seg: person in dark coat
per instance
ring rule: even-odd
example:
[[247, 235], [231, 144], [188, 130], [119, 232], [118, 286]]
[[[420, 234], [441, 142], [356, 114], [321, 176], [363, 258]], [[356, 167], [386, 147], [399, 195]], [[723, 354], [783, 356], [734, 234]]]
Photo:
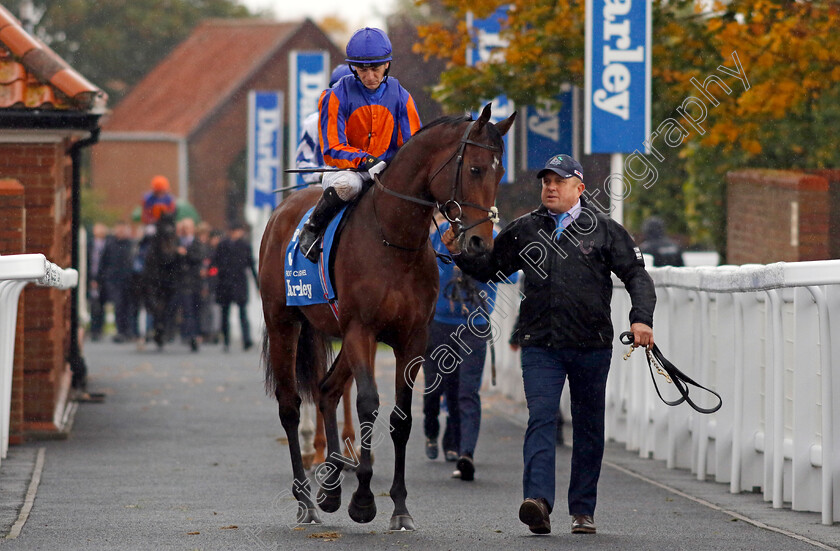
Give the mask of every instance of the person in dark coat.
[[229, 350], [230, 342], [229, 319], [231, 303], [237, 304], [242, 332], [243, 349], [248, 350], [253, 344], [250, 334], [250, 327], [247, 314], [248, 290], [248, 271], [257, 281], [257, 274], [251, 245], [246, 237], [246, 226], [240, 222], [231, 227], [228, 237], [220, 242], [214, 254], [212, 265], [217, 268], [216, 302], [221, 306], [221, 326], [225, 351]]
[[180, 279], [179, 296], [182, 316], [181, 335], [189, 344], [192, 351], [197, 353], [199, 346], [199, 329], [203, 279], [202, 275], [204, 259], [207, 253], [207, 246], [195, 236], [195, 222], [190, 218], [185, 218], [178, 223], [180, 231], [178, 253], [180, 257]]
[[523, 379], [529, 417], [524, 443], [523, 501], [518, 516], [535, 534], [549, 534], [555, 494], [556, 415], [565, 381], [569, 381], [573, 435], [568, 511], [572, 518], [571, 533], [595, 533], [594, 513], [605, 442], [605, 393], [612, 352], [614, 331], [611, 315], [612, 274], [618, 275], [633, 302], [628, 318], [635, 346], [652, 347], [654, 343], [652, 326], [656, 297], [654, 283], [645, 269], [643, 255], [623, 226], [592, 208], [582, 195], [585, 188], [582, 166], [570, 155], [555, 155], [537, 175], [542, 184], [540, 207], [509, 224], [494, 240], [492, 251], [481, 254], [460, 254], [460, 245], [451, 229], [443, 234], [443, 241], [463, 271], [479, 280], [495, 281], [520, 269], [526, 272], [518, 324], [522, 358]]
[[101, 285], [109, 301], [113, 303], [116, 328], [115, 342], [124, 342], [132, 340], [136, 337], [135, 333], [131, 282], [135, 248], [131, 227], [125, 222], [119, 222], [114, 226], [113, 237], [107, 241], [101, 259]]
[[644, 241], [638, 246], [643, 253], [653, 255], [653, 266], [684, 266], [681, 247], [675, 242], [665, 235], [665, 225], [663, 220], [655, 215], [646, 220], [643, 226]]
[[102, 261], [106, 246], [110, 239], [108, 227], [102, 223], [95, 223], [92, 229], [91, 236], [87, 245], [87, 297], [89, 305], [91, 319], [90, 326], [90, 333], [92, 341], [98, 341], [101, 337], [105, 323], [105, 306], [107, 299], [107, 294], [104, 285], [104, 275], [106, 271]]

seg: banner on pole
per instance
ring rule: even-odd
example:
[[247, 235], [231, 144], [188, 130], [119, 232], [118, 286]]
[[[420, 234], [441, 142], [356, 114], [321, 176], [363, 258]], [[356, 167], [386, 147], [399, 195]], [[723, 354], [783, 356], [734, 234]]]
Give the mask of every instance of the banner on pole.
[[[504, 62], [504, 48], [509, 44], [501, 35], [501, 21], [506, 19], [509, 6], [505, 5], [500, 7], [490, 17], [483, 19], [474, 19], [472, 12], [467, 12], [467, 26], [469, 31], [474, 32], [474, 42], [468, 46], [466, 60], [468, 66], [474, 66], [479, 63]], [[514, 125], [503, 138], [505, 145], [505, 153], [502, 158], [502, 163], [506, 170], [502, 183], [512, 183], [516, 177], [513, 162], [515, 158], [515, 152]], [[491, 122], [497, 123], [509, 117], [515, 111], [515, 105], [507, 96], [501, 95], [492, 99], [491, 112]], [[476, 117], [478, 113], [474, 112], [472, 116]]]
[[249, 94], [248, 125], [248, 191], [247, 202], [249, 207], [273, 209], [277, 203], [277, 194], [273, 192], [281, 181], [282, 170], [283, 120], [283, 91], [251, 91]]
[[[329, 52], [323, 51], [290, 51], [289, 56], [289, 126], [288, 167], [294, 167], [296, 151], [304, 120], [312, 113], [317, 111], [320, 95], [329, 84], [330, 66]], [[298, 174], [289, 174], [287, 185], [305, 184], [302, 177]]]
[[528, 106], [525, 113], [526, 131], [525, 156], [525, 165], [528, 170], [541, 170], [551, 156], [562, 153], [572, 154], [572, 133], [573, 96], [572, 91], [568, 90], [555, 97], [560, 105], [550, 108], [546, 106]]
[[644, 144], [650, 134], [651, 88], [651, 36], [652, 0], [586, 0], [585, 109], [585, 153], [631, 153], [641, 148], [648, 149]]

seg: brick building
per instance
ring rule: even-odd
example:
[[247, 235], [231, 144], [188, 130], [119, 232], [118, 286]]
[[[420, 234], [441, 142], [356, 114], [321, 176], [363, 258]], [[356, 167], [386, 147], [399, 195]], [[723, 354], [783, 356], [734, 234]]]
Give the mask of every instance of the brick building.
[[[80, 181], [79, 166], [83, 149], [96, 141], [99, 117], [104, 113], [107, 96], [73, 69], [42, 42], [28, 34], [12, 14], [0, 5], [0, 254], [42, 253], [58, 266], [78, 268], [78, 217]], [[24, 291], [19, 305], [13, 377], [10, 442], [19, 442], [29, 433], [60, 431], [72, 378], [71, 364], [77, 365], [80, 358], [77, 336], [76, 293], [29, 285]], [[83, 374], [79, 374], [73, 382], [83, 384]]]
[[[92, 153], [92, 185], [102, 193], [107, 205], [121, 211], [126, 219], [148, 189], [151, 178], [157, 173], [169, 177], [173, 194], [195, 206], [202, 218], [218, 227], [224, 227], [240, 205], [228, 203], [235, 200], [234, 188], [242, 190], [245, 182], [236, 182], [238, 174], [244, 179], [247, 138], [248, 91], [253, 90], [283, 90], [288, 99], [289, 53], [294, 50], [326, 50], [332, 66], [345, 56], [313, 22], [278, 22], [249, 19], [209, 20], [198, 26], [188, 38], [132, 89], [103, 123], [101, 142]], [[289, 121], [287, 100], [284, 121]]]
[[751, 263], [764, 264], [782, 261], [789, 262], [832, 259], [840, 257], [840, 171], [820, 171], [804, 172], [781, 170], [748, 169], [728, 173], [727, 230], [727, 263], [737, 265]]

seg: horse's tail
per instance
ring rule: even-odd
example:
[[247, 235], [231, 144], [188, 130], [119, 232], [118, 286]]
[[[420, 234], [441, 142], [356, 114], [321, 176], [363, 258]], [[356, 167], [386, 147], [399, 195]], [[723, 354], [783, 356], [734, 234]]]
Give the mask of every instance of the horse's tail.
[[[295, 373], [298, 394], [303, 401], [312, 402], [318, 391], [319, 384], [324, 374], [326, 365], [332, 362], [333, 352], [331, 342], [327, 336], [314, 328], [308, 321], [304, 320], [301, 324], [301, 329], [297, 345]], [[263, 342], [262, 353], [265, 372], [265, 387], [267, 393], [273, 395], [277, 387], [283, 381], [278, 381], [274, 370], [271, 365], [269, 350], [269, 337], [266, 329], [263, 335]]]

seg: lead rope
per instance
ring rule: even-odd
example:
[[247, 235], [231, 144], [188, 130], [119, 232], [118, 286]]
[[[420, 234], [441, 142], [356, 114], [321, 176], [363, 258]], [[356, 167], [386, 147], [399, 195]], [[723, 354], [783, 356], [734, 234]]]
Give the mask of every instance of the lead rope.
[[[652, 348], [646, 350], [646, 357], [654, 387], [661, 400], [669, 406], [676, 406], [686, 401], [695, 411], [705, 414], [712, 414], [722, 407], [722, 399], [718, 393], [698, 383], [682, 372], [671, 362], [665, 358], [658, 346], [654, 344]], [[689, 384], [717, 396], [718, 404], [710, 408], [703, 408], [697, 405], [689, 396]], [[673, 384], [682, 397], [672, 401], [665, 400], [658, 387], [654, 373], [654, 369], [665, 378], [667, 382]], [[632, 332], [622, 332], [619, 338], [620, 342], [627, 345], [633, 345], [634, 337]], [[622, 357], [627, 360], [636, 348], [632, 348]]]

